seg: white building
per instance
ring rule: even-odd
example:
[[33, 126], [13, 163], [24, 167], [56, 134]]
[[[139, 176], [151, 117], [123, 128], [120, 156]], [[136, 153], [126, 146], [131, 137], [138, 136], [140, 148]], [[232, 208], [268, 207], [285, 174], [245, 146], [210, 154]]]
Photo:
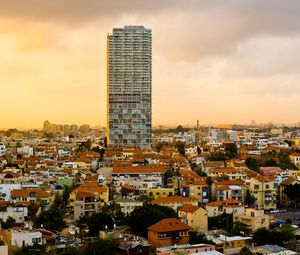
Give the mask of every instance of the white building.
[[11, 245], [20, 247], [27, 246], [31, 246], [35, 244], [39, 244], [42, 245], [43, 243], [42, 234], [40, 231], [28, 229], [21, 229], [16, 227], [12, 229], [11, 230]]
[[10, 201], [11, 197], [11, 191], [15, 189], [21, 189], [21, 184], [19, 183], [0, 183], [0, 201]]
[[4, 209], [6, 210], [0, 211], [0, 219], [1, 219], [6, 222], [9, 217], [12, 217], [16, 222], [18, 224], [24, 223], [25, 219], [28, 215], [28, 208], [24, 206], [20, 206], [16, 207], [9, 206]]
[[126, 199], [122, 199], [114, 201], [121, 206], [121, 211], [126, 215], [132, 214], [130, 213], [133, 212], [135, 208], [143, 206], [143, 202], [142, 201]]
[[6, 147], [4, 143], [0, 143], [0, 156], [5, 154], [6, 152]]
[[227, 130], [226, 132], [229, 140], [232, 141], [238, 141], [238, 132], [233, 130]]
[[17, 148], [17, 153], [25, 156], [30, 157], [34, 155], [34, 149], [32, 147], [28, 146], [22, 146], [24, 147]]

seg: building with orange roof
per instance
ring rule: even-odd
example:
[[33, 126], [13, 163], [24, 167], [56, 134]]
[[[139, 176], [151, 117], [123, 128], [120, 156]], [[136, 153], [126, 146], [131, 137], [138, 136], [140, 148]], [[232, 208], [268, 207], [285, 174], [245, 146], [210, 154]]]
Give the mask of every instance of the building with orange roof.
[[289, 157], [292, 163], [296, 165], [300, 163], [300, 153], [298, 152], [294, 152], [290, 154]]
[[245, 207], [241, 201], [233, 199], [227, 199], [223, 201], [215, 201], [207, 203], [205, 208], [206, 208], [208, 215], [208, 217], [214, 217], [222, 214], [225, 213], [229, 214], [234, 213], [240, 213], [244, 212], [245, 208]]
[[208, 230], [208, 217], [207, 212], [204, 208], [197, 206], [190, 205], [186, 205], [184, 206], [178, 210], [178, 216], [181, 220], [181, 221], [189, 226], [192, 230], [204, 232]]
[[225, 167], [225, 165], [224, 161], [206, 161], [208, 162], [204, 162], [202, 165], [203, 171], [207, 171], [213, 168], [220, 168]]
[[100, 208], [104, 205], [109, 201], [109, 191], [108, 187], [104, 185], [100, 185], [96, 182], [88, 182], [81, 185], [72, 191], [69, 196], [70, 205], [71, 211], [75, 212], [74, 213], [74, 219], [77, 220], [81, 217], [87, 215], [91, 215], [100, 211]]
[[257, 176], [250, 179], [250, 183], [249, 188], [250, 194], [256, 198], [254, 205], [256, 209], [265, 209], [263, 210], [272, 209], [276, 209], [277, 197], [277, 184], [274, 180], [274, 178], [264, 176], [260, 175], [257, 175]]
[[183, 207], [183, 206], [188, 204], [196, 206], [198, 205], [198, 201], [196, 198], [188, 197], [176, 196], [172, 196], [174, 197], [163, 197], [152, 200], [151, 203], [163, 206], [167, 206], [171, 208], [176, 212], [177, 212], [179, 208]]
[[191, 170], [179, 170], [179, 172], [185, 183], [186, 184], [192, 183], [194, 181], [200, 178], [198, 174], [195, 171]]
[[49, 205], [51, 197], [51, 193], [40, 189], [13, 189], [11, 192], [11, 199], [13, 203], [24, 202], [37, 203], [37, 202], [43, 205]]
[[189, 233], [190, 227], [179, 220], [175, 218], [168, 218], [160, 221], [156, 223], [148, 228], [148, 237], [149, 243], [150, 243], [155, 247], [160, 247], [176, 245], [183, 244], [188, 244], [189, 242]]
[[143, 166], [118, 166], [113, 168], [112, 173], [112, 178], [115, 179], [121, 178], [132, 179], [143, 181], [150, 178], [158, 182], [159, 182], [160, 186], [163, 186], [164, 182], [164, 176], [166, 169], [167, 168], [161, 165], [145, 165]]
[[244, 202], [244, 183], [246, 183], [242, 180], [224, 180], [216, 182], [214, 190], [214, 194], [217, 199], [217, 200], [221, 201], [232, 198], [238, 200], [242, 202]]
[[270, 167], [260, 167], [259, 170], [262, 175], [266, 176], [270, 176], [280, 174], [280, 172], [284, 171], [279, 167], [272, 166]]
[[208, 171], [209, 175], [216, 178], [219, 177], [226, 175], [228, 176], [230, 180], [244, 180], [248, 179], [247, 174], [249, 173], [249, 169], [247, 168], [238, 168], [238, 169], [231, 167], [224, 167], [222, 168], [215, 168], [211, 169]]

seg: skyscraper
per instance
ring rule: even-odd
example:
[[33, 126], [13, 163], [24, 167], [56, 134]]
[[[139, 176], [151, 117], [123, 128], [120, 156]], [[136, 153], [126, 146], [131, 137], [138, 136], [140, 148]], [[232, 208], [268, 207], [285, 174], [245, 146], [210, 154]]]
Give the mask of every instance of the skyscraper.
[[124, 146], [149, 147], [151, 143], [152, 115], [151, 101], [152, 87], [152, 35], [151, 30], [141, 26], [126, 26], [123, 28], [114, 28], [112, 33], [107, 35], [107, 111], [108, 121], [107, 125], [108, 129], [108, 144], [114, 146]]

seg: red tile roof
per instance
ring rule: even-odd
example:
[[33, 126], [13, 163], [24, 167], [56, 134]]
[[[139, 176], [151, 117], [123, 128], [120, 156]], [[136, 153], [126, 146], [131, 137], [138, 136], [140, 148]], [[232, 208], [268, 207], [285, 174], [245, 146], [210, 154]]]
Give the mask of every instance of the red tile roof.
[[168, 219], [164, 219], [156, 223], [148, 228], [148, 231], [152, 231], [160, 233], [178, 231], [187, 231], [191, 228], [189, 226], [183, 223], [179, 220], [175, 218], [166, 218]]
[[155, 173], [159, 173], [163, 174], [165, 171], [165, 167], [158, 165], [149, 165], [145, 166], [122, 166], [114, 167], [112, 174], [131, 174], [148, 173], [148, 174]]
[[193, 213], [202, 207], [190, 205], [184, 205], [183, 207], [178, 210], [180, 211], [189, 213]]
[[221, 180], [223, 181], [219, 181], [218, 180], [217, 185], [232, 185], [243, 186], [245, 182], [242, 180]]
[[161, 204], [178, 203], [188, 203], [195, 202], [199, 201], [196, 199], [198, 198], [190, 197], [174, 196], [172, 197], [162, 197], [152, 200], [151, 204]]
[[50, 192], [47, 192], [43, 190], [39, 189], [15, 189], [11, 191], [11, 197], [37, 197], [35, 198], [49, 197], [51, 196]]
[[282, 182], [281, 183], [280, 185], [284, 185], [282, 186], [288, 185], [294, 182], [295, 181], [297, 181], [297, 179], [292, 178], [288, 178], [286, 179]]

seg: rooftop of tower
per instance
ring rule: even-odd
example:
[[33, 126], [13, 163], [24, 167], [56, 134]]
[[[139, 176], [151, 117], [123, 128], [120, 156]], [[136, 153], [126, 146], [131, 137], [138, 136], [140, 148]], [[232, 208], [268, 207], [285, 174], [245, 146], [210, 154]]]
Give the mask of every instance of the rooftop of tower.
[[150, 32], [151, 30], [152, 29], [148, 29], [143, 26], [135, 26], [131, 25], [127, 25], [122, 28], [113, 28], [113, 33], [115, 32], [130, 31], [146, 31]]

